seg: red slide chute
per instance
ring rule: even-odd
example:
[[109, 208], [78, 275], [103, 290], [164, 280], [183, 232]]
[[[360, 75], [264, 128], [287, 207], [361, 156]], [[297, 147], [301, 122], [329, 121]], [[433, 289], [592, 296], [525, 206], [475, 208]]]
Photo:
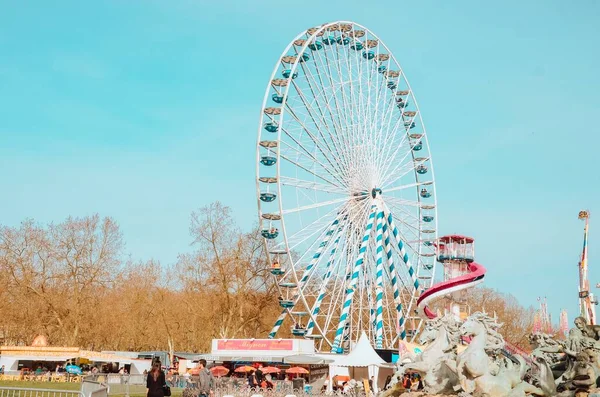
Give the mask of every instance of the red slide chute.
[[437, 315], [427, 306], [432, 302], [446, 295], [472, 287], [482, 282], [486, 273], [486, 269], [481, 265], [473, 262], [468, 265], [469, 273], [455, 278], [438, 283], [433, 286], [423, 293], [422, 293], [417, 302], [417, 307], [421, 315], [431, 319], [437, 318]]

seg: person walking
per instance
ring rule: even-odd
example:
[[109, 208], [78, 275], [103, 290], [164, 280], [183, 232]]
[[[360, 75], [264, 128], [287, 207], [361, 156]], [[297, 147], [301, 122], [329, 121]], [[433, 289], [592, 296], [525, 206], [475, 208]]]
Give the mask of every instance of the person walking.
[[214, 377], [210, 371], [206, 367], [207, 362], [204, 358], [199, 361], [199, 382], [198, 380], [199, 397], [205, 397], [212, 396], [215, 386], [215, 382]]
[[258, 384], [261, 385], [264, 380], [264, 375], [262, 371], [263, 367], [262, 364], [259, 364], [257, 370], [255, 371], [256, 379]]
[[161, 362], [155, 361], [152, 366], [151, 370], [147, 376], [147, 397], [165, 397], [165, 393], [164, 389], [166, 385], [165, 373], [161, 369]]

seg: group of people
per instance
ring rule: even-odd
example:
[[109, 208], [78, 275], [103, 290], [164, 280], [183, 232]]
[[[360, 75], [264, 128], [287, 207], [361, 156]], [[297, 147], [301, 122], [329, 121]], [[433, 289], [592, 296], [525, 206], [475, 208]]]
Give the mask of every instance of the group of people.
[[271, 379], [270, 374], [264, 374], [262, 370], [263, 367], [261, 363], [255, 371], [251, 371], [248, 375], [248, 383], [249, 387], [254, 388], [259, 388], [271, 390], [274, 386]]
[[424, 386], [420, 375], [416, 373], [413, 374], [405, 373], [402, 380], [402, 386], [407, 390], [419, 391], [423, 389]]
[[[162, 370], [162, 366], [160, 360], [155, 360], [152, 365], [152, 370], [148, 373], [146, 382], [147, 390], [147, 397], [166, 397], [170, 395], [170, 390], [167, 384], [165, 374]], [[197, 387], [198, 391], [198, 397], [208, 397], [213, 395], [215, 388], [215, 380], [213, 375], [206, 367], [207, 363], [205, 359], [200, 359], [198, 366], [199, 370]]]

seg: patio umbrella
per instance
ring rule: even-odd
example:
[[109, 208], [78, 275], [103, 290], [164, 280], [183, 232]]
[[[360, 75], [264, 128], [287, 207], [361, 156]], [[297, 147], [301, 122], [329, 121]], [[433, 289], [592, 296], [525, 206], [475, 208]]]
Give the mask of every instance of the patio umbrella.
[[296, 375], [303, 374], [309, 374], [309, 371], [306, 369], [302, 367], [292, 367], [284, 371], [288, 374], [298, 374]]
[[210, 372], [216, 377], [221, 377], [226, 375], [229, 374], [229, 369], [223, 366], [216, 366], [211, 368], [210, 367]]
[[245, 365], [243, 366], [239, 366], [241, 367], [236, 368], [234, 372], [239, 373], [244, 373], [248, 372], [253, 371], [256, 369], [251, 366]]
[[267, 366], [269, 367], [263, 367], [262, 370], [263, 374], [267, 374], [278, 373], [281, 371], [279, 368], [271, 366]]
[[341, 375], [337, 375], [333, 377], [333, 378], [335, 382], [340, 382], [349, 381], [351, 379], [350, 376]]

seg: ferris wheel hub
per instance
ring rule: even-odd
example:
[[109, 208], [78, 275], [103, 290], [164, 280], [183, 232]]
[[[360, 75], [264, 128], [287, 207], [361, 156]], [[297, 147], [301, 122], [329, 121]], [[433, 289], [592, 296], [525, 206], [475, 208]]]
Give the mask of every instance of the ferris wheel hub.
[[378, 188], [373, 188], [371, 192], [371, 194], [374, 199], [380, 197], [382, 194], [382, 189]]

